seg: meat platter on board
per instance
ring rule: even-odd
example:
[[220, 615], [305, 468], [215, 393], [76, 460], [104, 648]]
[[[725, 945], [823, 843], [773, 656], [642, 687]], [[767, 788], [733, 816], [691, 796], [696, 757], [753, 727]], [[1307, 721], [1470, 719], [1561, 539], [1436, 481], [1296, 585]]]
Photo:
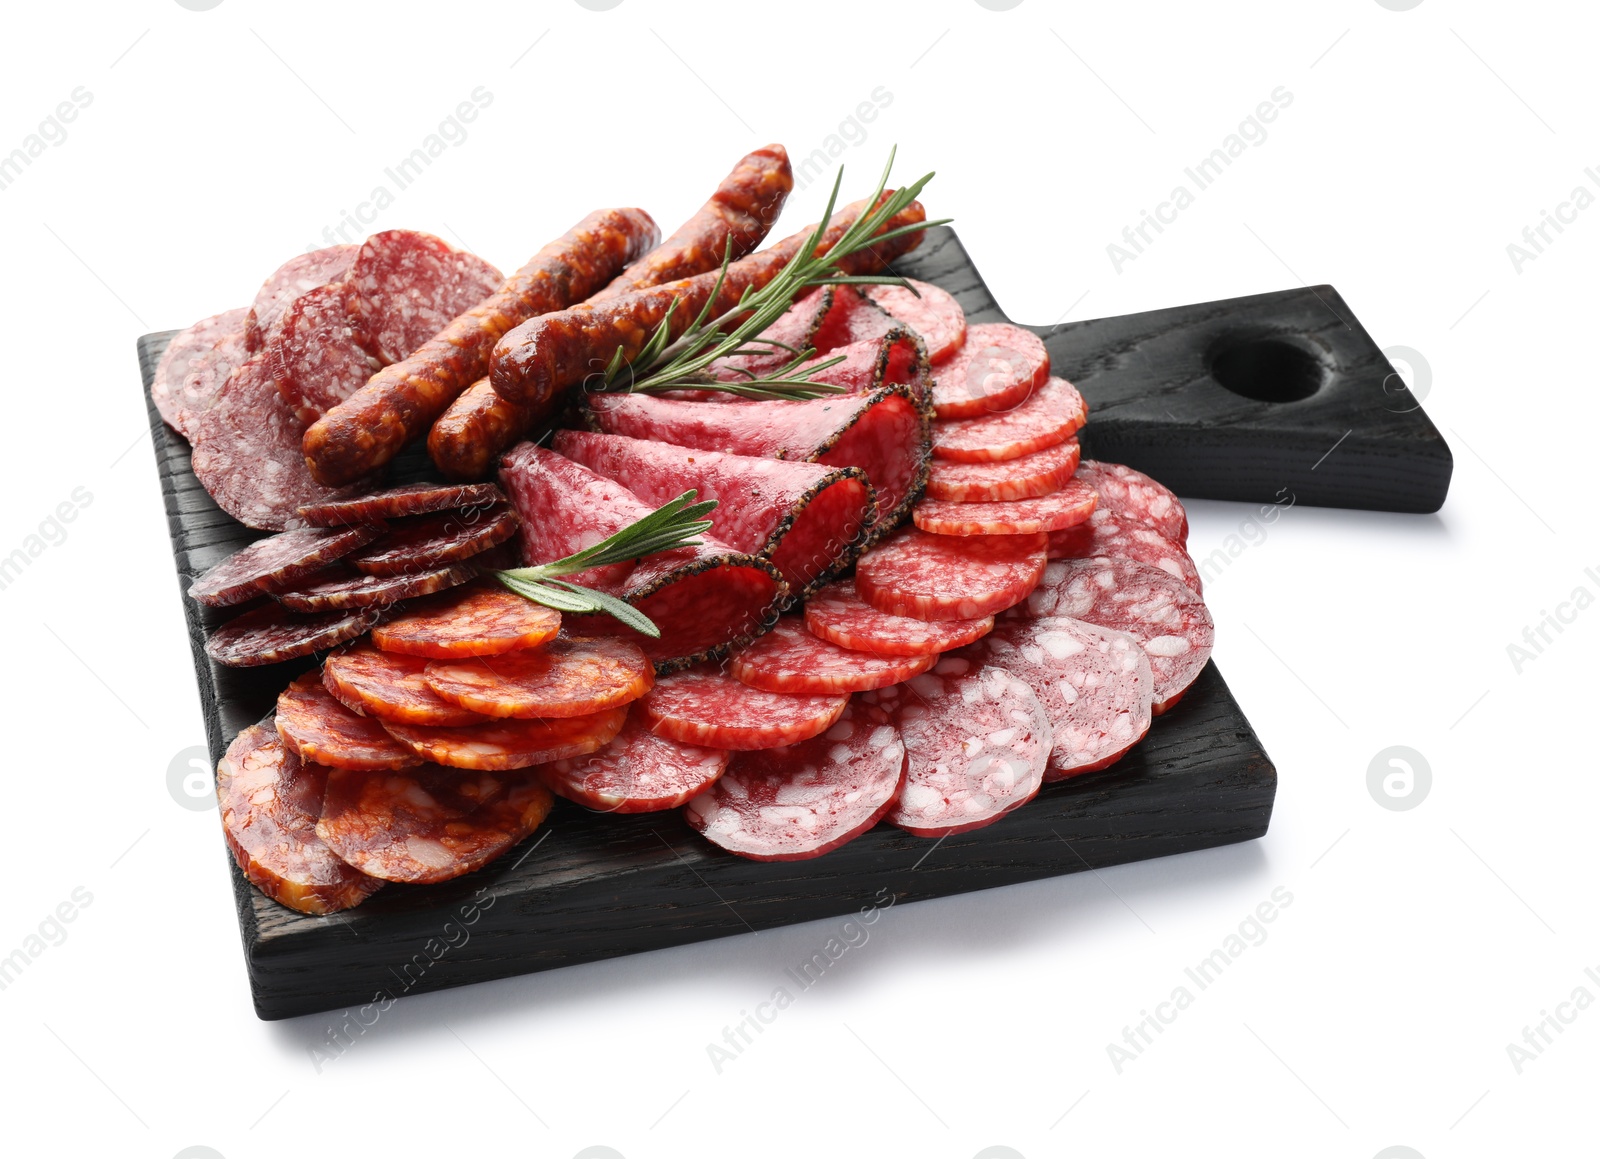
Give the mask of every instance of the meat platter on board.
[[152, 430], [196, 664], [252, 992], [261, 1018], [281, 1018], [846, 913], [1250, 839], [1266, 832], [1277, 774], [1209, 657], [1213, 630], [1176, 491], [1193, 496], [1429, 512], [1444, 501], [1450, 452], [1338, 294], [1326, 286], [1049, 328], [1009, 324], [953, 233], [915, 200], [928, 179], [845, 206], [817, 226], [759, 249], [793, 182], [781, 146], [745, 157], [696, 216], [665, 241], [642, 210], [595, 212], [511, 277], [429, 235], [398, 229], [292, 260], [243, 308], [138, 343]]

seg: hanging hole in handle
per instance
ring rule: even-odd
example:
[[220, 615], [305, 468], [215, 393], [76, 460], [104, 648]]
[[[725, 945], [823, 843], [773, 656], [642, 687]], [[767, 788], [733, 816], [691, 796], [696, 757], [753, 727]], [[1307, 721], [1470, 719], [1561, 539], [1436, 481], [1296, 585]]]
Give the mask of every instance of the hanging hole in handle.
[[1283, 338], [1268, 336], [1231, 339], [1222, 343], [1211, 357], [1209, 369], [1214, 379], [1230, 392], [1252, 400], [1273, 403], [1293, 402], [1309, 398], [1321, 388], [1325, 380], [1325, 366], [1316, 355]]

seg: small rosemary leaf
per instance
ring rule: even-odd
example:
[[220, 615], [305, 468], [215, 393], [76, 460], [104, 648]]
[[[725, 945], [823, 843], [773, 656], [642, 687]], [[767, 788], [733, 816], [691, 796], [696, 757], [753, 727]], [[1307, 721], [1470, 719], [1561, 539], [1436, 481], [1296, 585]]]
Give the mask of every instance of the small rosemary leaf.
[[570, 589], [593, 603], [593, 611], [607, 614], [651, 638], [660, 639], [660, 630], [650, 619], [633, 606], [611, 595], [560, 581], [554, 581], [562, 587]]
[[490, 572], [492, 576], [510, 591], [533, 602], [564, 612], [585, 613], [597, 610], [591, 601], [557, 589], [548, 585], [519, 580], [504, 572]]

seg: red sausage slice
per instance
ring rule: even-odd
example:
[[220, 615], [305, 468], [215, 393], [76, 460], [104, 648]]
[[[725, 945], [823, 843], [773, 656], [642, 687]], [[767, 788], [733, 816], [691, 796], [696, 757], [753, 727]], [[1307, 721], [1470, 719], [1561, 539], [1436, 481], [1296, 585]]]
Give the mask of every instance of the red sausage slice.
[[755, 690], [720, 672], [704, 668], [683, 671], [661, 678], [651, 692], [639, 702], [639, 709], [653, 731], [676, 741], [730, 750], [766, 749], [797, 743], [827, 730], [839, 717], [849, 699], [848, 695], [793, 695]]
[[247, 348], [253, 353], [261, 350], [273, 325], [297, 298], [330, 282], [341, 281], [353, 262], [358, 246], [343, 244], [296, 255], [285, 263], [264, 282], [244, 320], [244, 332]]
[[906, 528], [863, 556], [857, 566], [856, 591], [869, 605], [887, 614], [930, 620], [969, 620], [991, 615], [1021, 602], [1036, 586], [1047, 562], [1045, 535], [943, 536]]
[[401, 600], [414, 598], [446, 590], [469, 582], [478, 574], [471, 566], [452, 565], [432, 570], [391, 577], [375, 577], [340, 567], [317, 573], [290, 590], [274, 592], [273, 597], [292, 611], [306, 612], [391, 605]]
[[913, 510], [913, 518], [917, 527], [930, 533], [955, 536], [990, 535], [1027, 535], [1056, 531], [1082, 523], [1093, 512], [1097, 499], [1094, 489], [1072, 478], [1059, 490], [1039, 498], [969, 503], [924, 499]]
[[208, 409], [231, 373], [249, 357], [243, 329], [248, 311], [239, 308], [201, 320], [171, 339], [159, 362], [152, 380], [151, 395], [163, 419], [181, 434], [192, 440], [194, 427], [200, 413]]
[[956, 353], [963, 343], [967, 329], [964, 313], [954, 298], [944, 290], [922, 281], [907, 279], [908, 284], [916, 289], [916, 294], [899, 285], [877, 285], [865, 289], [864, 294], [894, 318], [906, 324], [922, 338], [931, 362], [937, 363]]
[[506, 502], [504, 494], [492, 483], [468, 484], [415, 483], [372, 493], [302, 507], [298, 514], [312, 526], [331, 527], [365, 524], [382, 524], [386, 519], [468, 508], [486, 509]]
[[382, 528], [356, 528], [346, 530], [300, 529], [261, 539], [228, 557], [198, 577], [187, 593], [199, 602], [211, 606], [227, 606], [247, 601], [262, 593], [281, 590], [376, 539]]
[[968, 326], [963, 346], [934, 371], [932, 398], [935, 413], [939, 419], [961, 419], [1009, 411], [1028, 399], [1049, 377], [1050, 359], [1042, 341], [1034, 333], [1009, 324], [1002, 323]]
[[1130, 559], [1158, 567], [1181, 580], [1198, 595], [1202, 593], [1202, 580], [1196, 565], [1183, 546], [1148, 525], [1121, 517], [1109, 510], [1097, 508], [1084, 523], [1050, 533], [1049, 554], [1052, 559], [1065, 558], [1082, 559], [1100, 556]]
[[391, 770], [421, 764], [420, 758], [393, 740], [377, 721], [350, 710], [326, 690], [318, 673], [310, 671], [293, 682], [278, 698], [275, 722], [281, 739], [301, 760], [331, 767], [362, 771]]
[[367, 237], [349, 270], [349, 317], [364, 346], [386, 364], [406, 359], [453, 320], [498, 291], [506, 279], [499, 270], [475, 255], [455, 249], [434, 235], [412, 230], [388, 230]]
[[1121, 464], [1085, 460], [1081, 464], [1076, 476], [1095, 488], [1100, 497], [1099, 506], [1129, 521], [1149, 526], [1181, 546], [1186, 544], [1188, 527], [1185, 509], [1173, 492], [1147, 475]]
[[993, 616], [962, 620], [931, 621], [881, 612], [860, 598], [853, 583], [848, 581], [822, 590], [805, 605], [805, 619], [808, 630], [820, 638], [854, 651], [884, 656], [917, 656], [946, 651], [973, 642], [993, 628]]
[[429, 661], [423, 658], [379, 650], [365, 640], [326, 658], [323, 669], [323, 683], [333, 696], [354, 712], [400, 723], [453, 727], [487, 723], [488, 718], [445, 702], [426, 685], [425, 674]]
[[556, 637], [562, 624], [560, 613], [491, 583], [468, 585], [406, 606], [405, 613], [378, 627], [373, 634], [373, 643], [385, 651], [438, 659], [496, 655], [539, 646]]
[[1062, 442], [1084, 426], [1087, 418], [1087, 408], [1077, 390], [1064, 379], [1052, 378], [1024, 402], [1012, 409], [979, 417], [934, 422], [932, 434], [934, 458], [964, 462], [990, 462], [1014, 460]]
[[281, 315], [264, 342], [263, 354], [281, 397], [303, 423], [310, 424], [360, 389], [383, 364], [362, 347], [353, 333], [348, 319], [346, 285], [341, 281], [320, 286], [294, 300]]
[[429, 688], [448, 703], [491, 717], [548, 718], [582, 716], [625, 705], [643, 696], [654, 685], [653, 666], [637, 644], [617, 638], [560, 638], [538, 649], [522, 650], [495, 657], [430, 662], [424, 677]]
[[460, 728], [382, 722], [391, 735], [424, 758], [449, 767], [487, 771], [517, 769], [592, 752], [611, 742], [620, 730], [628, 712], [624, 706], [585, 716], [543, 720], [506, 719]]
[[1002, 462], [961, 462], [937, 459], [932, 462], [925, 493], [928, 498], [964, 503], [1026, 499], [1047, 495], [1062, 488], [1072, 478], [1079, 461], [1080, 449], [1076, 438], [1070, 439], [1013, 460]]
[[296, 614], [274, 604], [255, 609], [234, 618], [210, 635], [205, 646], [206, 653], [219, 664], [231, 667], [250, 667], [275, 663], [310, 655], [356, 638], [369, 629], [383, 612], [382, 608], [362, 608], [305, 615]]
[[358, 569], [370, 575], [392, 576], [430, 569], [467, 559], [509, 539], [517, 533], [518, 519], [509, 507], [501, 506], [481, 511], [449, 511], [397, 520], [380, 540], [349, 557], [349, 562]]
[[895, 684], [930, 668], [938, 658], [936, 652], [915, 656], [875, 656], [842, 647], [810, 633], [798, 617], [784, 617], [770, 630], [731, 658], [731, 675], [748, 686], [766, 691], [808, 695], [822, 695], [870, 690]]
[[686, 744], [653, 733], [641, 718], [630, 718], [613, 742], [587, 756], [552, 762], [541, 770], [546, 782], [555, 793], [597, 811], [623, 813], [653, 812], [679, 807], [708, 789], [726, 769], [730, 755], [727, 751]]

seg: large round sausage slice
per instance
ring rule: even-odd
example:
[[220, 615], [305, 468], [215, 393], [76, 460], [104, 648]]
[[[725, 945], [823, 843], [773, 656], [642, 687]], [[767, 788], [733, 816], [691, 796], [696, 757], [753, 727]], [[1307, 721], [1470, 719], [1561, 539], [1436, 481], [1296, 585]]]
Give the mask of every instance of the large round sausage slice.
[[727, 769], [729, 752], [675, 741], [651, 731], [639, 716], [631, 718], [611, 743], [589, 755], [552, 762], [540, 769], [548, 786], [557, 794], [598, 811], [624, 813], [652, 812], [676, 808], [704, 792]]

